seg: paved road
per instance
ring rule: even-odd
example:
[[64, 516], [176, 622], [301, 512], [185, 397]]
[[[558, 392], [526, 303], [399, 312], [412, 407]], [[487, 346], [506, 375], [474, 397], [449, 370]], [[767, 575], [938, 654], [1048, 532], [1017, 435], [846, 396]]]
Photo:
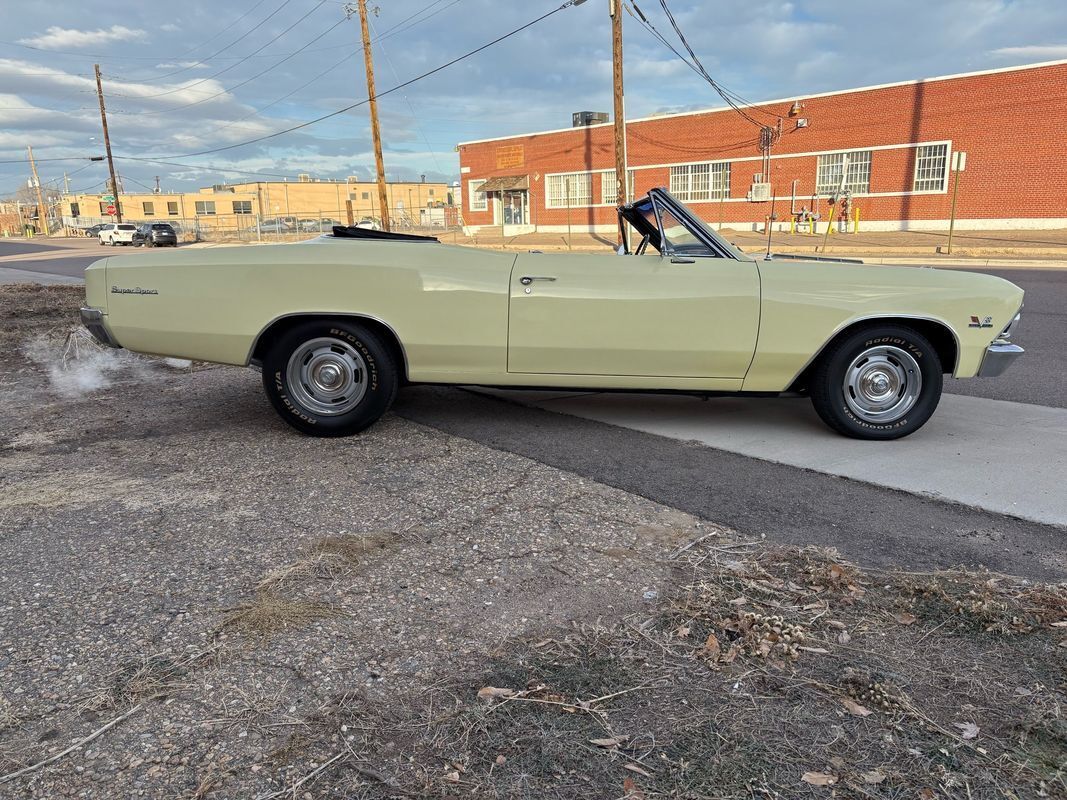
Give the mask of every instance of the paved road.
[[1067, 579], [1067, 551], [1063, 529], [978, 510], [957, 504], [741, 455], [706, 446], [526, 406], [455, 388], [411, 387], [399, 393], [395, 410], [400, 416], [602, 482], [737, 529], [745, 534], [793, 544], [837, 547], [846, 557], [867, 565], [929, 569], [964, 565], [1053, 580]]

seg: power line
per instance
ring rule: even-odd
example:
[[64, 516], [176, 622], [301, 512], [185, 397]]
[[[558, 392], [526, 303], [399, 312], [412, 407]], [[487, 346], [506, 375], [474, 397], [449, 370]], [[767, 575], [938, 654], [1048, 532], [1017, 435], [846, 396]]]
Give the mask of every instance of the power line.
[[[388, 95], [444, 70], [497, 44], [537, 24], [560, 11], [584, 1], [585, 0], [567, 0], [562, 5], [513, 30], [450, 61], [385, 91], [376, 93], [376, 98]], [[300, 124], [239, 143], [171, 157], [184, 158], [221, 152], [275, 138], [288, 133], [305, 128], [331, 118], [338, 116], [370, 102], [370, 97], [337, 110]]]
[[153, 115], [172, 112], [207, 102], [213, 99], [229, 93], [259, 78], [290, 60], [327, 35], [348, 20], [343, 18], [336, 22], [321, 34], [310, 41], [303, 47], [286, 56], [263, 70], [240, 82], [204, 98], [171, 108], [137, 112], [131, 112], [140, 115]]
[[[79, 161], [83, 160], [94, 161], [102, 161], [104, 157], [91, 156], [93, 157], [65, 157], [39, 158], [35, 159], [36, 163], [70, 161]], [[0, 164], [28, 163], [26, 159], [13, 159], [11, 160], [0, 160]]]
[[132, 157], [126, 156], [115, 156], [116, 160], [143, 162], [183, 168], [206, 172], [232, 173], [266, 177], [296, 179], [297, 175], [264, 172], [238, 169], [214, 165], [197, 165], [183, 164], [168, 160]]
[[[221, 29], [208, 39], [183, 52], [180, 56], [175, 57], [171, 60], [178, 61], [194, 51], [213, 41], [227, 31], [233, 28], [250, 14], [263, 4], [267, 0], [258, 0], [251, 7], [235, 20], [225, 27]], [[177, 70], [147, 79], [141, 79], [141, 82], [154, 82], [191, 70], [204, 62], [198, 60], [193, 62], [188, 66]]]
[[[188, 90], [215, 78], [229, 71], [243, 63], [251, 56], [258, 54], [290, 31], [325, 4], [326, 0], [321, 0], [318, 4], [287, 28], [249, 55], [211, 75], [189, 84], [165, 91], [154, 93], [153, 98], [164, 96]], [[243, 38], [259, 27], [285, 7], [291, 0], [285, 0], [282, 4], [269, 16], [241, 37]], [[115, 95], [128, 97], [131, 95]]]

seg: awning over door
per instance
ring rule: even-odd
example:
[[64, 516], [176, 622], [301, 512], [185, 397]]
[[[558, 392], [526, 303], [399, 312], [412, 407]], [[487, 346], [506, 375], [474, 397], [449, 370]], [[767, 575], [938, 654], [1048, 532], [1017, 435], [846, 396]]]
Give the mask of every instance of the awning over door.
[[518, 190], [529, 190], [529, 179], [528, 175], [515, 175], [490, 178], [480, 187], [476, 190], [487, 193], [492, 192], [500, 192]]

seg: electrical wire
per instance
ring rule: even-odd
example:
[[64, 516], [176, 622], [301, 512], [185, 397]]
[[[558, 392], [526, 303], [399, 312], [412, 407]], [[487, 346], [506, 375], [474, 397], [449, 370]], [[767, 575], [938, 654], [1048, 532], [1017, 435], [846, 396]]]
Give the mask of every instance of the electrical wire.
[[114, 156], [115, 160], [141, 162], [171, 166], [206, 172], [232, 173], [275, 178], [297, 179], [298, 175], [245, 170], [215, 165], [195, 165], [178, 163], [168, 160], [130, 157], [126, 156]]
[[[397, 91], [444, 70], [497, 44], [533, 26], [563, 10], [575, 4], [576, 0], [567, 0], [562, 5], [513, 30], [450, 61], [398, 85], [376, 94], [376, 99]], [[175, 158], [185, 158], [221, 152], [272, 139], [285, 134], [308, 127], [328, 119], [338, 116], [370, 102], [370, 97], [308, 121], [272, 133], [234, 144], [170, 157]]]
[[228, 94], [237, 89], [250, 83], [287, 62], [327, 35], [341, 25], [348, 21], [345, 17], [336, 22], [321, 34], [310, 41], [303, 47], [293, 52], [254, 75], [230, 87], [226, 87], [212, 95], [181, 105], [165, 109], [158, 109], [146, 111], [132, 112], [141, 115], [155, 115], [180, 110], [204, 103], [221, 96]]
[[[691, 56], [692, 60], [686, 57], [665, 38], [640, 9], [635, 0], [630, 0], [636, 19], [660, 42], [692, 70], [707, 82], [726, 103], [730, 107], [747, 121], [757, 127], [762, 129], [765, 125], [748, 114], [741, 106], [742, 101], [746, 105], [750, 105], [737, 95], [724, 87], [708, 74], [685, 38], [664, 0], [659, 0], [662, 6], [684, 46]], [[761, 109], [755, 109], [776, 119], [779, 117]]]
[[[178, 61], [194, 51], [213, 41], [227, 31], [233, 28], [265, 2], [267, 0], [258, 0], [251, 7], [235, 20], [227, 26], [216, 32], [213, 36], [197, 45], [185, 51], [180, 55], [170, 60]], [[158, 75], [147, 79], [141, 79], [137, 82], [156, 82], [181, 73], [189, 71], [204, 63], [198, 60], [193, 62], [188, 66], [162, 75]]]
[[[325, 4], [326, 0], [320, 0], [313, 8], [280, 33], [247, 56], [236, 62], [206, 77], [188, 84], [165, 91], [155, 93], [152, 98], [156, 98], [188, 90], [213, 79], [233, 69], [243, 63], [250, 57], [261, 52], [290, 31]], [[284, 8], [291, 0], [285, 0], [273, 13], [244, 35], [246, 36], [264, 23]], [[115, 94], [114, 96], [120, 96], [129, 97], [130, 95]]]

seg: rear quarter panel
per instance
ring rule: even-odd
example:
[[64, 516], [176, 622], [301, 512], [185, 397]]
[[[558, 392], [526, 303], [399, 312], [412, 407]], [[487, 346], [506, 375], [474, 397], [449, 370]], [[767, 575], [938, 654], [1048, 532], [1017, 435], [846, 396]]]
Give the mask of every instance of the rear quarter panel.
[[[836, 333], [861, 320], [883, 318], [917, 318], [941, 322], [953, 332], [959, 347], [958, 363], [942, 365], [958, 378], [975, 376], [986, 348], [1021, 306], [1023, 293], [1016, 285], [995, 276], [969, 272], [912, 267], [895, 267], [791, 261], [759, 261], [762, 284], [761, 325], [755, 356], [742, 388], [746, 391], [784, 391]], [[969, 328], [970, 315], [992, 316], [992, 327]]]
[[[273, 320], [299, 314], [365, 315], [383, 322], [394, 330], [403, 345], [411, 380], [431, 380], [435, 374], [460, 374], [505, 371], [509, 277], [515, 256], [433, 243], [379, 242], [322, 239], [300, 244], [180, 250], [109, 259], [106, 268], [108, 326], [122, 347], [146, 353], [237, 365], [246, 364], [256, 338]], [[125, 293], [121, 290], [141, 287], [155, 294]]]

